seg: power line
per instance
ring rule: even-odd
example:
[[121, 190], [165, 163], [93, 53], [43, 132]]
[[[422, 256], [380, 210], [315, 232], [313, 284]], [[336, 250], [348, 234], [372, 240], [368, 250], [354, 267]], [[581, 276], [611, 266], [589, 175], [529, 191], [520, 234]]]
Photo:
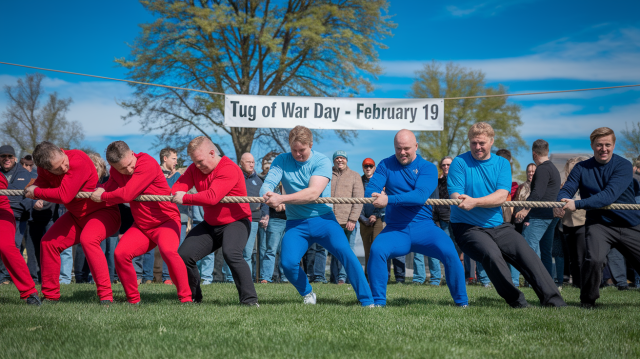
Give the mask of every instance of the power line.
[[[0, 64], [27, 68], [61, 73], [89, 77], [124, 82], [142, 85], [160, 87], [197, 92], [224, 96], [225, 93], [207, 91], [195, 89], [143, 82], [121, 79], [107, 77], [52, 69], [31, 66], [4, 62], [0, 62]], [[580, 89], [536, 92], [511, 94], [504, 94], [486, 95], [474, 96], [458, 97], [444, 98], [444, 100], [477, 99], [475, 98], [507, 97], [522, 96], [550, 94], [589, 91], [636, 87], [640, 87], [640, 84], [634, 84], [632, 85], [623, 85], [604, 87]]]

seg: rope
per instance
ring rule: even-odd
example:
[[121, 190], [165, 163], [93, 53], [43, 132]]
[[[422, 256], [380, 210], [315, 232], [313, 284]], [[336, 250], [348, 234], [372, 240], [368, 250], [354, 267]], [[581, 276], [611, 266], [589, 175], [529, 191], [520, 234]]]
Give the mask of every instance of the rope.
[[[517, 201], [516, 201], [504, 202], [501, 207], [544, 208], [561, 208], [566, 204], [562, 202]], [[376, 198], [349, 198], [328, 197], [324, 198], [320, 198], [308, 203], [323, 204], [364, 204], [373, 203]], [[219, 203], [266, 203], [262, 197], [236, 196], [229, 196], [223, 198]], [[142, 194], [134, 200], [143, 202], [147, 201], [154, 202], [170, 202], [174, 196], [164, 195], [148, 195]], [[447, 199], [430, 199], [425, 202], [425, 205], [447, 206], [458, 205], [462, 202], [461, 200]], [[613, 210], [640, 210], [640, 204], [612, 204], [600, 209]], [[20, 196], [24, 195], [24, 190], [12, 190], [6, 189], [0, 191], [0, 196]], [[92, 192], [79, 192], [75, 198], [86, 199], [90, 198]]]
[[[143, 85], [167, 88], [204, 93], [224, 96], [225, 93], [216, 92], [187, 88], [158, 84], [121, 79], [107, 77], [80, 73], [38, 67], [4, 62], [0, 62], [0, 64], [40, 70], [89, 77], [97, 78]], [[640, 84], [635, 84], [631, 85], [620, 85], [616, 86], [592, 88], [551, 91], [536, 92], [513, 94], [505, 94], [485, 95], [461, 97], [442, 98], [446, 100], [475, 99], [476, 98], [505, 97], [522, 96], [548, 94], [572, 92], [590, 91], [610, 89], [634, 87], [640, 87]]]

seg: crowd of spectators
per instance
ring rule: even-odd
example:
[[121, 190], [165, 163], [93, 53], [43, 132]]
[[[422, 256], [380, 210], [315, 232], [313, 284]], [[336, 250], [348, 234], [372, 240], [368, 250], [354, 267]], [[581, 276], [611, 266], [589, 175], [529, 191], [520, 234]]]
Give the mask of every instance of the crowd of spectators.
[[[504, 222], [512, 224], [541, 259], [544, 266], [560, 288], [564, 284], [581, 285], [580, 268], [585, 252], [585, 229], [586, 211], [563, 212], [557, 209], [530, 209], [517, 207], [503, 210]], [[250, 235], [243, 252], [244, 259], [252, 270], [253, 279], [259, 283], [288, 282], [280, 265], [280, 245], [284, 234], [287, 217], [284, 204], [277, 208], [271, 208], [264, 204], [254, 203], [251, 207], [252, 218]], [[20, 196], [8, 196], [16, 221], [15, 245], [26, 255], [28, 268], [34, 281], [40, 283], [40, 242], [45, 233], [66, 210], [64, 206], [40, 200], [33, 200]], [[549, 144], [543, 140], [536, 140], [532, 147], [533, 162], [526, 166], [526, 180], [521, 183], [513, 182], [507, 200], [522, 201], [554, 201], [575, 165], [590, 158], [586, 157], [569, 158], [564, 167], [564, 179], [549, 158]], [[363, 246], [365, 274], [372, 244], [386, 225], [384, 208], [377, 208], [370, 204], [335, 204], [332, 210], [352, 250], [356, 248], [356, 238], [359, 231]], [[366, 157], [360, 168], [350, 167], [348, 153], [339, 149], [333, 155], [331, 196], [360, 198], [376, 170], [376, 160]], [[407, 256], [412, 260], [413, 271], [411, 283], [438, 286], [447, 278], [439, 259], [425, 257], [421, 254], [411, 253], [410, 255], [388, 259], [388, 267], [393, 266], [393, 281], [403, 284], [408, 277]], [[343, 265], [334, 257], [328, 258], [327, 250], [317, 243], [308, 249], [301, 262], [310, 282], [349, 284], [349, 279]], [[7, 180], [9, 189], [25, 189], [37, 176], [32, 155], [26, 155], [18, 160], [14, 148], [7, 145], [0, 147], [0, 170]], [[477, 284], [492, 289], [491, 282], [481, 264], [464, 255], [454, 239], [450, 221], [451, 211], [450, 206], [434, 206], [433, 221], [452, 239], [464, 268], [468, 285]], [[608, 253], [601, 286], [615, 286], [621, 290], [640, 286], [640, 277], [626, 265], [624, 256], [613, 247]], [[61, 252], [60, 284], [89, 283], [94, 281], [80, 244]], [[133, 260], [139, 284], [161, 283], [172, 285], [168, 270], [156, 248]], [[255, 158], [250, 152], [241, 156], [239, 165], [244, 175], [248, 196], [258, 196], [273, 160], [279, 153], [271, 152], [262, 158], [260, 173], [255, 170]], [[219, 251], [197, 261], [203, 286], [217, 281], [234, 282], [231, 273]], [[106, 256], [112, 283], [119, 282], [114, 262], [114, 252], [120, 238], [133, 223], [129, 204], [120, 204], [121, 224], [120, 230], [102, 242], [101, 247]], [[170, 147], [159, 152], [160, 165], [170, 188], [182, 174], [178, 164], [178, 152]], [[203, 221], [203, 207], [178, 205], [181, 215], [181, 244], [189, 230]], [[446, 156], [437, 162], [439, 173], [438, 186], [430, 198], [448, 198], [447, 179], [454, 158]], [[109, 177], [106, 163], [99, 154], [90, 153], [101, 183], [105, 183]], [[633, 176], [638, 189], [636, 200], [640, 204], [640, 156], [633, 164]], [[514, 286], [529, 286], [516, 269], [510, 266]], [[0, 261], [0, 285], [10, 283], [10, 277]], [[500, 149], [495, 154], [513, 163], [509, 149]], [[284, 190], [281, 183], [273, 190], [282, 195]], [[329, 263], [329, 280], [325, 275]], [[581, 199], [576, 192], [574, 200]]]

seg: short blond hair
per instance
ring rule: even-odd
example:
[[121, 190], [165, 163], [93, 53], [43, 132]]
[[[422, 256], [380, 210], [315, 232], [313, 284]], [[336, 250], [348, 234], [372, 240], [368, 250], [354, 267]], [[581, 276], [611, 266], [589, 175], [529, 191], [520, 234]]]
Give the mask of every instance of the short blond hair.
[[290, 145], [295, 142], [299, 142], [305, 145], [311, 145], [313, 142], [313, 135], [310, 129], [304, 126], [298, 125], [291, 130], [289, 134], [289, 143]]
[[601, 127], [596, 129], [591, 133], [590, 138], [591, 143], [593, 144], [598, 138], [607, 136], [611, 135], [614, 143], [616, 142], [616, 138], [615, 134], [613, 130], [607, 127]]
[[211, 145], [214, 150], [216, 155], [220, 155], [220, 154], [217, 148], [213, 142], [206, 136], [199, 136], [190, 141], [190, 142], [187, 147], [187, 153], [190, 157], [191, 156], [193, 152], [199, 148], [203, 143], [207, 143]]
[[491, 125], [485, 122], [478, 122], [473, 125], [469, 128], [468, 135], [468, 139], [471, 139], [480, 135], [485, 135], [490, 138], [494, 138], [495, 137], [495, 133]]
[[100, 181], [105, 177], [107, 173], [106, 164], [105, 160], [97, 153], [88, 153], [89, 158], [91, 159], [96, 169], [98, 176], [98, 180]]

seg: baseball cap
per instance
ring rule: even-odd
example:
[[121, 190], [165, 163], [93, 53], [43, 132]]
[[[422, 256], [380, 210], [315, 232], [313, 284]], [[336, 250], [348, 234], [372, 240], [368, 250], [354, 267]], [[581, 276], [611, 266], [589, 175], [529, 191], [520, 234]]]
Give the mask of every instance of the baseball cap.
[[13, 147], [9, 145], [2, 145], [4, 146], [0, 146], [0, 154], [8, 154], [14, 156], [15, 156], [15, 151]]
[[339, 151], [334, 152], [333, 156], [333, 160], [334, 160], [338, 157], [343, 157], [348, 160], [348, 157], [346, 152], [342, 150], [337, 150]]
[[374, 165], [375, 167], [375, 162], [374, 160], [370, 158], [367, 158], [363, 161], [362, 165], [364, 166], [365, 165]]

